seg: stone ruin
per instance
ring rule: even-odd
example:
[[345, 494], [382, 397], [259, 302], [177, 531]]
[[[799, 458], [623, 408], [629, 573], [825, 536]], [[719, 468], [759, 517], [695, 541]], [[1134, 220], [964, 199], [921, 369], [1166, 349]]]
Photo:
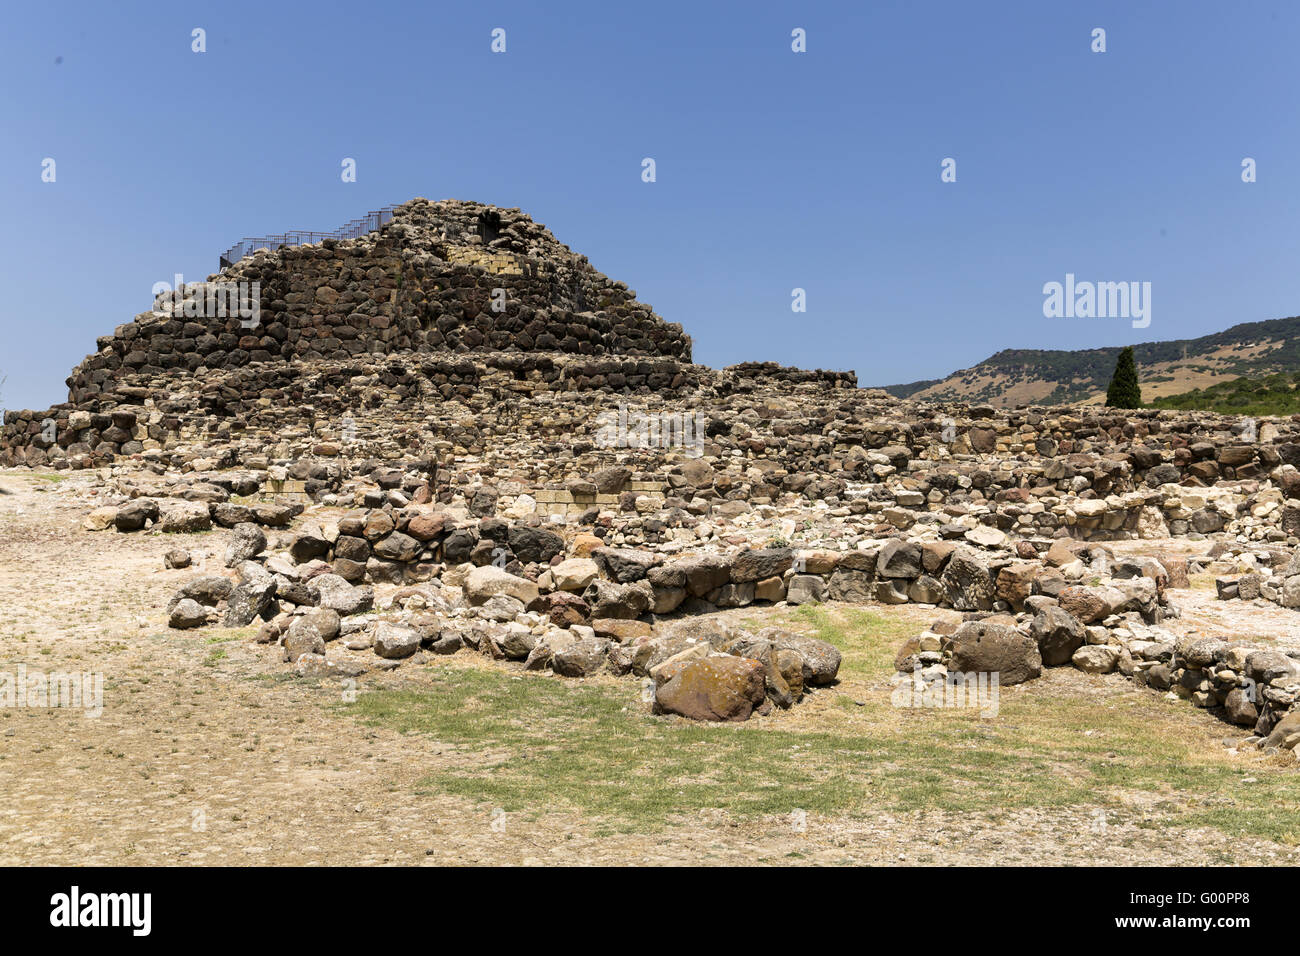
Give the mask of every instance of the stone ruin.
[[[835, 681], [837, 649], [777, 628], [751, 633], [709, 615], [712, 610], [827, 601], [915, 603], [965, 612], [961, 627], [935, 627], [899, 651], [899, 671], [921, 681], [992, 668], [1009, 684], [1065, 663], [1093, 673], [1117, 672], [1215, 709], [1274, 743], [1300, 687], [1294, 660], [1274, 650], [1267, 662], [1226, 641], [1210, 650], [1169, 639], [1160, 622], [1178, 613], [1165, 588], [1186, 586], [1187, 562], [1167, 554], [1117, 559], [1105, 542], [1212, 537], [1248, 548], [1296, 548], [1300, 541], [1300, 423], [1290, 418], [1253, 423], [1208, 413], [913, 403], [858, 386], [854, 374], [749, 363], [718, 370], [692, 363], [690, 338], [518, 210], [418, 198], [395, 208], [391, 221], [364, 237], [258, 251], [105, 336], [68, 379], [69, 401], [48, 410], [5, 413], [0, 465], [99, 470], [109, 504], [87, 515], [88, 527], [119, 532], [230, 529], [229, 547], [178, 593], [167, 611], [172, 627], [253, 626], [304, 674], [347, 674], [465, 648], [566, 677], [608, 672], [643, 677], [659, 709], [702, 719], [743, 719]], [[215, 289], [243, 282], [260, 290], [258, 319], [203, 308]], [[185, 568], [196, 556], [180, 551], [167, 564]]]

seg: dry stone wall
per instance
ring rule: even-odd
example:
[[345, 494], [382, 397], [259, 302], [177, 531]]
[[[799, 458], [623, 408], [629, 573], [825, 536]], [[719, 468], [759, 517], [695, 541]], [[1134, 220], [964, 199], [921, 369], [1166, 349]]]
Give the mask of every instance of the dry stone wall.
[[[700, 621], [699, 614], [763, 604], [912, 603], [961, 611], [967, 619], [950, 633], [936, 628], [900, 651], [899, 669], [934, 675], [984, 666], [1014, 683], [1066, 663], [1095, 674], [1115, 670], [1251, 725], [1264, 740], [1290, 728], [1296, 671], [1255, 649], [1165, 640], [1166, 587], [1186, 586], [1187, 562], [1171, 557], [1117, 560], [1103, 542], [1125, 538], [1212, 537], [1241, 555], [1268, 554], [1220, 592], [1300, 606], [1300, 574], [1276, 556], [1300, 545], [1300, 420], [1245, 421], [1216, 414], [912, 403], [858, 386], [854, 374], [750, 362], [718, 370], [691, 363], [690, 339], [521, 213], [472, 203], [410, 201], [380, 230], [362, 238], [256, 252], [189, 293], [178, 316], [166, 299], [104, 339], [68, 380], [69, 402], [48, 410], [5, 413], [0, 464], [100, 471], [105, 484], [86, 525], [106, 533], [230, 531], [218, 568], [202, 567], [167, 608], [173, 628], [256, 626], [300, 672], [337, 676], [339, 668], [387, 667], [419, 654], [472, 650], [571, 678], [605, 670], [652, 680], [657, 708], [704, 720], [742, 720], [835, 680], [835, 649], [785, 632], [748, 633]], [[260, 290], [258, 317], [205, 315], [197, 295], [232, 282]], [[365, 665], [324, 653], [334, 641], [375, 656]], [[204, 558], [173, 547], [163, 559], [169, 568], [196, 567]]]
[[[365, 237], [256, 252], [209, 281], [259, 284], [260, 320], [250, 329], [238, 315], [222, 318], [146, 312], [98, 342], [99, 350], [75, 370], [69, 382], [73, 404], [167, 371], [198, 373], [282, 361], [347, 360], [358, 356], [434, 350], [459, 353], [512, 350], [599, 355], [665, 356], [689, 361], [690, 341], [678, 325], [663, 322], [622, 283], [608, 279], [521, 212], [456, 201], [432, 203], [418, 198], [396, 208], [392, 221]], [[187, 288], [206, 302], [207, 283]], [[487, 219], [498, 225], [485, 233]]]
[[[549, 513], [578, 517], [591, 506], [615, 504], [587, 490], [590, 474], [617, 465], [631, 469], [637, 510], [672, 512], [699, 497], [709, 509], [756, 508], [792, 500], [847, 510], [878, 531], [920, 528], [956, 540], [980, 525], [1013, 538], [1067, 536], [1088, 539], [1224, 534], [1250, 541], [1291, 543], [1300, 529], [1300, 428], [1294, 420], [1269, 420], [1248, 431], [1240, 420], [1208, 414], [914, 404], [859, 387], [852, 373], [798, 370], [760, 362], [716, 370], [690, 363], [690, 339], [522, 213], [473, 203], [416, 199], [398, 208], [391, 223], [362, 238], [256, 252], [213, 279], [259, 284], [262, 314], [253, 329], [243, 319], [146, 313], [106, 337], [69, 378], [69, 402], [49, 410], [7, 412], [0, 438], [0, 465], [85, 469], [125, 461], [151, 470], [193, 472], [240, 468], [266, 473], [264, 491], [287, 478], [305, 483], [287, 494], [317, 500], [377, 461], [435, 476], [431, 491], [440, 502], [467, 486], [517, 484]], [[611, 416], [639, 414], [701, 423], [696, 447], [611, 444], [600, 437]]]

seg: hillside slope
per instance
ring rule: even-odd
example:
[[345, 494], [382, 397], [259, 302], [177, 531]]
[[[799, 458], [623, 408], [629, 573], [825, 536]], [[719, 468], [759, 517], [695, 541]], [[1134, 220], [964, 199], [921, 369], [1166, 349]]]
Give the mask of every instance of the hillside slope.
[[[981, 402], [1003, 407], [1025, 404], [1101, 403], [1121, 346], [1087, 350], [1002, 350], [971, 368], [960, 370], [944, 378], [883, 387], [894, 396], [919, 400]], [[1224, 331], [1197, 338], [1139, 344], [1134, 347], [1144, 401], [1205, 388], [1243, 376], [1256, 376], [1300, 372], [1300, 316], [1236, 325]]]
[[1280, 373], [1260, 377], [1244, 376], [1202, 389], [1195, 389], [1189, 392], [1156, 399], [1150, 403], [1152, 407], [1172, 409], [1211, 411], [1224, 414], [1263, 416], [1284, 416], [1300, 414], [1300, 373], [1287, 374]]

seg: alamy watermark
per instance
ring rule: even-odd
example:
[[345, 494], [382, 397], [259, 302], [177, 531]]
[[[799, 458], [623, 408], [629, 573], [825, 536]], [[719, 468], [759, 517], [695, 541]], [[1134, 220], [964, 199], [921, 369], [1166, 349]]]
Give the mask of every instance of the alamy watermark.
[[610, 410], [602, 411], [597, 418], [596, 444], [601, 448], [684, 448], [691, 457], [700, 457], [703, 453], [706, 422], [702, 412], [668, 412], [654, 413], [629, 410], [625, 403], [620, 403], [617, 413]]
[[964, 672], [950, 671], [945, 674], [925, 675], [918, 664], [911, 674], [896, 675], [894, 679], [895, 687], [891, 694], [891, 705], [900, 708], [967, 708], [978, 709], [981, 717], [996, 717], [998, 710], [1000, 676], [998, 672]]
[[1043, 315], [1048, 318], [1132, 318], [1132, 328], [1147, 328], [1151, 321], [1151, 281], [1094, 282], [1088, 281], [1076, 282], [1074, 273], [1067, 273], [1064, 283], [1053, 281], [1045, 283], [1042, 290], [1044, 296]]
[[29, 670], [25, 664], [19, 664], [15, 672], [0, 671], [0, 708], [58, 708], [83, 710], [86, 717], [99, 718], [103, 712], [103, 674], [96, 672], [75, 673], [53, 672], [47, 675], [39, 670]]
[[260, 323], [260, 281], [185, 283], [181, 274], [175, 274], [174, 285], [164, 282], [155, 283], [152, 290], [155, 300], [155, 314], [189, 318], [212, 318], [239, 317], [241, 327], [252, 329]]
[[74, 884], [67, 893], [56, 893], [50, 897], [51, 912], [49, 919], [51, 927], [62, 928], [90, 927], [94, 928], [111, 927], [129, 928], [136, 937], [148, 936], [151, 931], [151, 914], [152, 894], [147, 892], [97, 893], [83, 892]]

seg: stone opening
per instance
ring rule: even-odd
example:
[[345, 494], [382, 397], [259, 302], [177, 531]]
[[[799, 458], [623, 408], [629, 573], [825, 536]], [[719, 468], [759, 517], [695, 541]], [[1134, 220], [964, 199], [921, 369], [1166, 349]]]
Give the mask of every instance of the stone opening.
[[479, 235], [485, 245], [491, 243], [499, 237], [501, 229], [501, 221], [499, 213], [493, 210], [486, 210], [479, 216], [478, 225]]

